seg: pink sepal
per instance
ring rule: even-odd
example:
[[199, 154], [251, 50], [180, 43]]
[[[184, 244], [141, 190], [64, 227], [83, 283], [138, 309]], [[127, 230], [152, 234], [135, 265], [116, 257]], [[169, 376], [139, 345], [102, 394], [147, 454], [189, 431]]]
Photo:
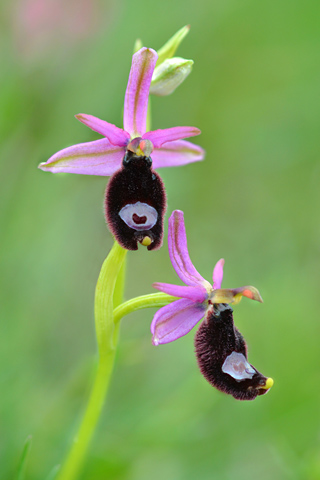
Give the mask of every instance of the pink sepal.
[[81, 174], [92, 175], [109, 176], [116, 172], [120, 167], [125, 151], [124, 147], [116, 147], [109, 142], [106, 138], [94, 141], [78, 144], [64, 149], [54, 154], [47, 162], [39, 164], [39, 168], [45, 171], [49, 171], [55, 173], [61, 172]]

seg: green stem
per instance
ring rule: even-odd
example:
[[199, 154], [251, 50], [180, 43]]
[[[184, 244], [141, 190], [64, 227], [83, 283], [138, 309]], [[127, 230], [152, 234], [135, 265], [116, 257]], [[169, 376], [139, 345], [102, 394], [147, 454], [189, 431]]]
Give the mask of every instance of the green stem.
[[145, 295], [134, 298], [128, 301], [123, 303], [116, 308], [113, 313], [114, 317], [114, 323], [117, 325], [121, 319], [121, 318], [130, 313], [137, 310], [154, 307], [159, 308], [165, 306], [170, 303], [178, 299], [178, 298], [169, 295], [164, 293], [155, 293], [153, 294]]
[[163, 293], [156, 293], [137, 297], [121, 304], [123, 293], [125, 273], [125, 261], [126, 251], [116, 243], [103, 264], [96, 287], [95, 302], [95, 322], [99, 356], [99, 363], [86, 410], [77, 435], [65, 462], [58, 474], [57, 480], [74, 480], [79, 472], [83, 462], [103, 407], [104, 402], [109, 385], [115, 357], [119, 333], [120, 321], [122, 317], [134, 311], [146, 308], [157, 307], [163, 307], [177, 298]]
[[115, 308], [119, 306], [123, 301], [123, 295], [125, 283], [126, 265], [126, 257], [125, 257], [122, 264], [121, 268], [118, 274], [115, 286], [113, 298], [113, 308]]
[[124, 266], [116, 287], [116, 282], [124, 261], [127, 252], [115, 242], [113, 247], [103, 264], [97, 283], [95, 297], [95, 322], [99, 356], [99, 361], [95, 379], [93, 385], [88, 404], [77, 435], [70, 452], [57, 477], [57, 480], [72, 480], [76, 478], [81, 467], [101, 413], [105, 398], [108, 388], [114, 363], [118, 336], [119, 324], [114, 324], [113, 315], [114, 300], [116, 305], [121, 301], [123, 288], [124, 270]]

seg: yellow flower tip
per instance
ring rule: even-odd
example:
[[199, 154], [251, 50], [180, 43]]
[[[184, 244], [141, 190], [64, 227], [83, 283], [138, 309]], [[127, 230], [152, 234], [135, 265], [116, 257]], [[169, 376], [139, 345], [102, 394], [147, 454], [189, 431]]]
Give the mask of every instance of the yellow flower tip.
[[151, 246], [152, 240], [150, 237], [147, 236], [143, 238], [141, 242], [141, 243], [143, 246], [147, 246], [147, 248], [150, 244]]
[[263, 300], [261, 296], [259, 291], [255, 287], [251, 287], [251, 291], [253, 295], [252, 298], [252, 299], [261, 302], [259, 303], [263, 303]]
[[261, 388], [266, 390], [270, 389], [273, 385], [274, 384], [274, 380], [270, 377], [269, 378], [268, 377], [264, 386], [261, 386]]

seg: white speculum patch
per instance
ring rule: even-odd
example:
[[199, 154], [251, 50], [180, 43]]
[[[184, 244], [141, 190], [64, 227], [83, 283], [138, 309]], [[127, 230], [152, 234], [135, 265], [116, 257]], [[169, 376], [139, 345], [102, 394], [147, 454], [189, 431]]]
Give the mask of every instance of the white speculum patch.
[[127, 204], [120, 210], [119, 215], [124, 222], [131, 228], [138, 231], [147, 230], [151, 229], [156, 223], [158, 218], [158, 214], [156, 209], [145, 203], [137, 202], [133, 204]]
[[248, 362], [244, 355], [236, 352], [232, 352], [225, 360], [222, 367], [222, 371], [232, 377], [237, 381], [241, 381], [246, 379], [250, 379], [254, 376], [255, 371]]

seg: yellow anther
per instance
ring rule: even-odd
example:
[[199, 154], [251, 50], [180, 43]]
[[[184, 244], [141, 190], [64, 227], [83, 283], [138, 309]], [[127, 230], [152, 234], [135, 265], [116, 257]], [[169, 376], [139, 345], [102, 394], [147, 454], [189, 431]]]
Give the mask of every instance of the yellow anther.
[[150, 237], [146, 236], [146, 238], [145, 236], [141, 242], [142, 245], [144, 246], [148, 246], [152, 243], [152, 239]]

